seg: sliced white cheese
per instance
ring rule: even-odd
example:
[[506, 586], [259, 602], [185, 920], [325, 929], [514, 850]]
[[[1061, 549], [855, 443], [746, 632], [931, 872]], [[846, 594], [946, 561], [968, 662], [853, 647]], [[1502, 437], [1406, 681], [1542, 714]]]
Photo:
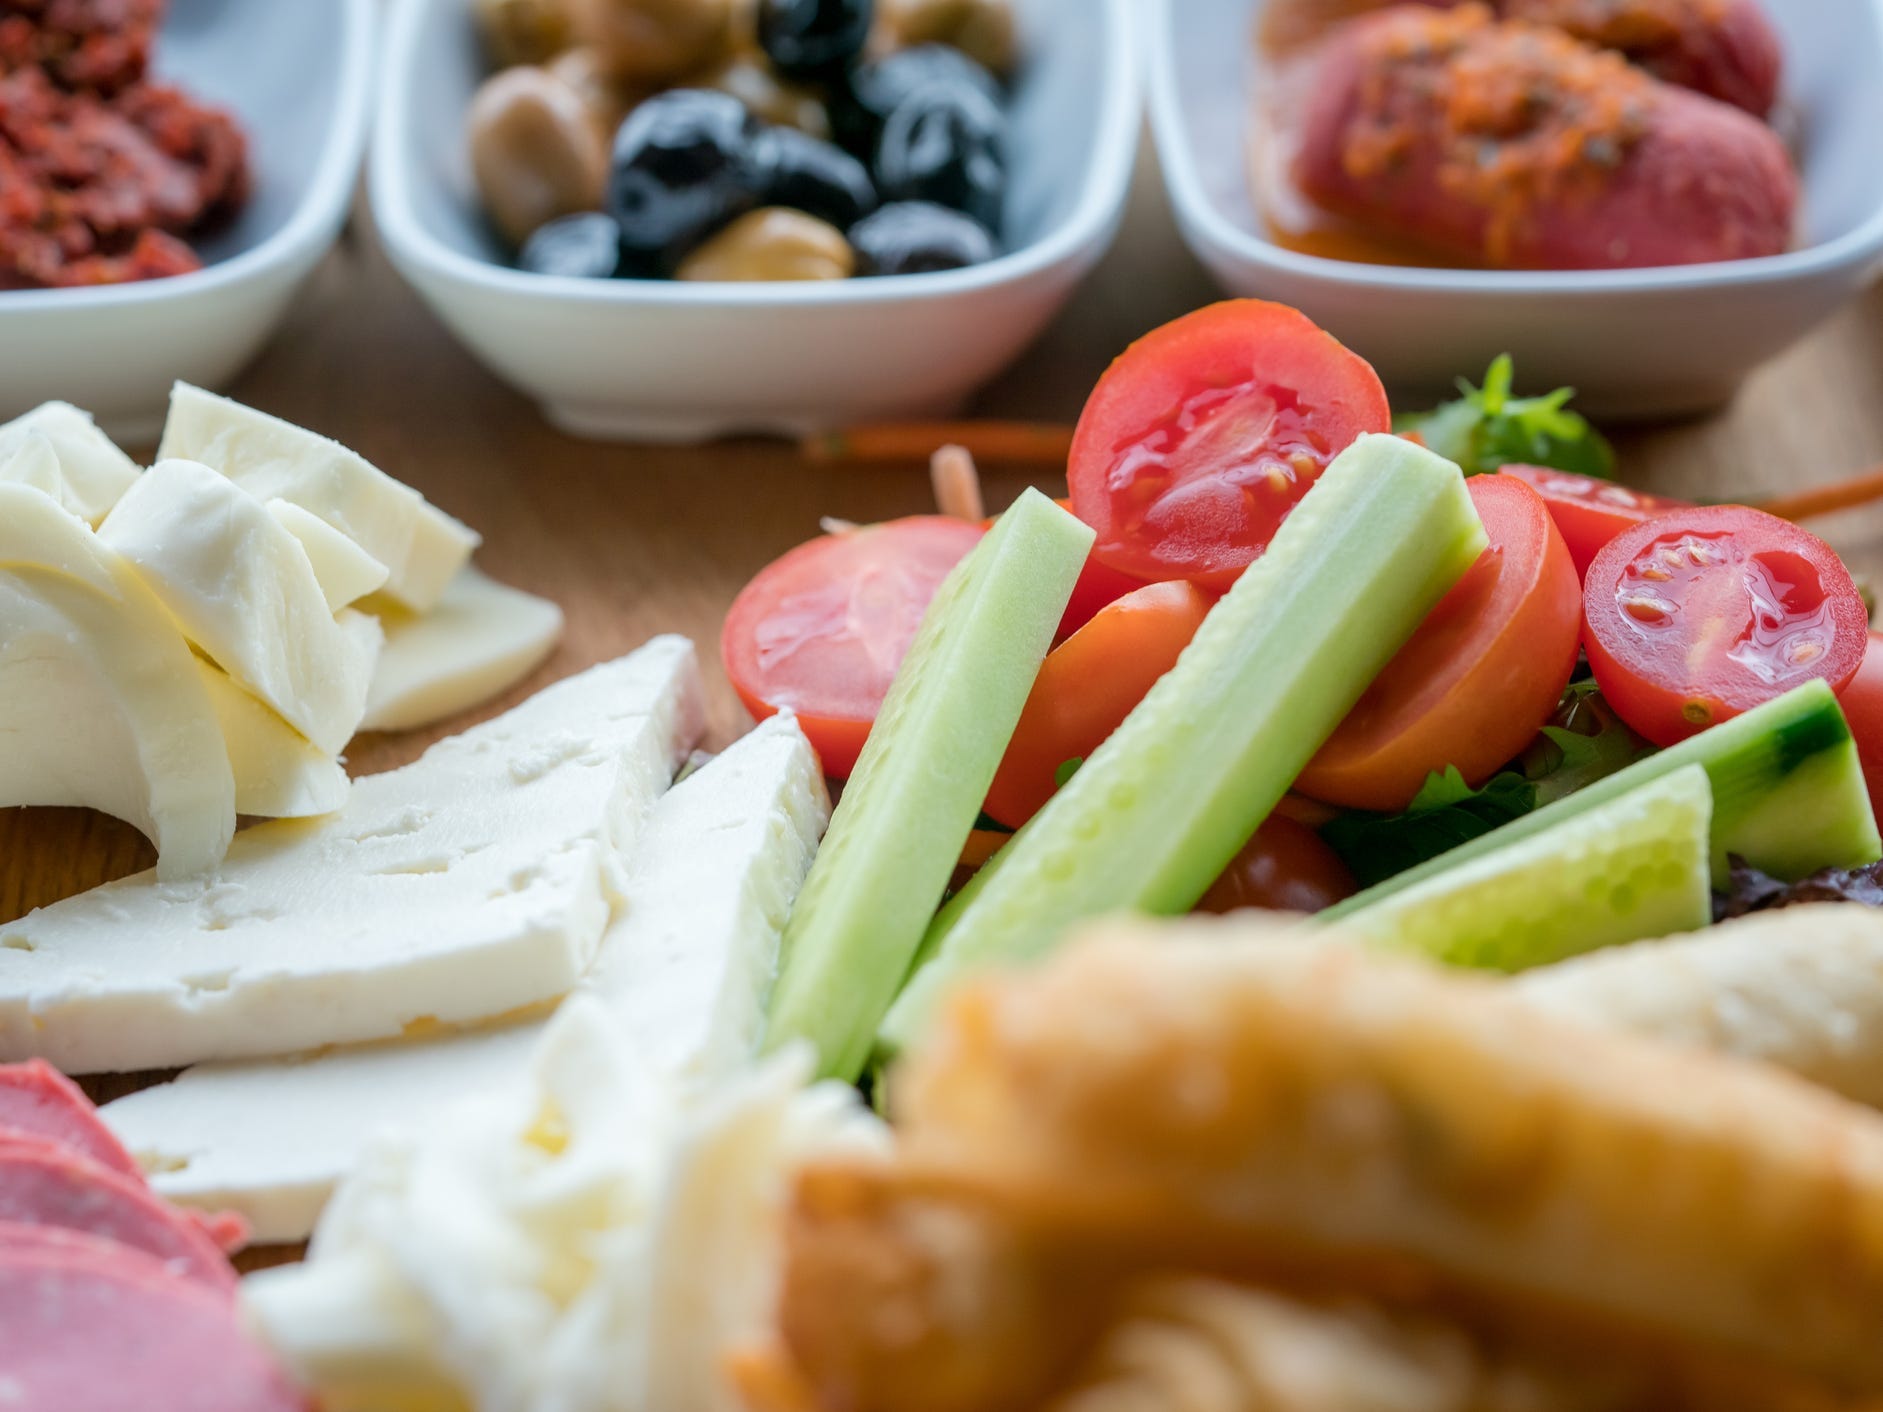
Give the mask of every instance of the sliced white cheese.
[[307, 510], [288, 501], [276, 499], [267, 503], [268, 512], [302, 544], [330, 609], [336, 612], [379, 590], [390, 576], [386, 566], [373, 558], [353, 540]]
[[380, 615], [387, 636], [370, 688], [362, 730], [411, 730], [435, 723], [493, 699], [530, 674], [553, 649], [563, 629], [563, 613], [554, 603], [500, 584], [467, 565], [452, 582], [434, 610], [421, 616], [389, 605]]
[[[66, 509], [95, 526], [138, 477], [140, 468], [94, 424], [89, 414], [67, 403], [47, 402], [0, 427], [0, 466], [7, 462], [29, 435], [43, 435], [58, 460], [58, 488], [55, 496]], [[0, 481], [9, 478], [0, 470]]]
[[510, 713], [436, 745], [410, 767], [356, 780], [344, 810], [321, 819], [261, 824], [238, 835], [222, 867], [186, 885], [164, 886], [148, 873], [102, 887], [0, 927], [0, 1060], [40, 1055], [69, 1072], [121, 1071], [290, 1053], [480, 1023], [563, 996], [582, 978], [625, 883], [624, 857], [703, 725], [698, 659], [685, 639], [660, 638], [630, 656], [554, 685]]
[[247, 1313], [266, 1341], [323, 1405], [388, 1406], [396, 1395], [416, 1405], [601, 1412], [731, 1412], [741, 1405], [723, 1369], [726, 1354], [764, 1335], [774, 1315], [792, 1176], [805, 1161], [824, 1154], [881, 1152], [887, 1133], [845, 1085], [806, 1086], [810, 1054], [790, 1051], [696, 1089], [652, 1071], [602, 1001], [581, 995], [557, 1015], [527, 1071], [511, 1083], [451, 1108], [428, 1127], [385, 1134], [324, 1215], [305, 1263], [252, 1275], [242, 1289]]
[[320, 750], [265, 705], [212, 664], [196, 657], [194, 661], [218, 717], [235, 783], [235, 812], [252, 818], [285, 819], [313, 817], [334, 812], [345, 804], [351, 784], [340, 760]]
[[193, 643], [321, 749], [337, 755], [359, 727], [375, 657], [338, 624], [302, 544], [258, 500], [204, 464], [174, 459], [158, 461], [119, 501], [98, 531], [102, 542], [131, 562]]
[[65, 481], [56, 450], [50, 440], [38, 431], [29, 430], [12, 439], [5, 448], [0, 448], [0, 482], [25, 486], [39, 491], [73, 513], [65, 498]]
[[101, 810], [136, 826], [159, 848], [157, 878], [169, 882], [207, 872], [223, 857], [235, 825], [235, 786], [217, 717], [187, 645], [163, 608], [126, 563], [103, 547], [89, 527], [38, 490], [0, 483], [0, 804], [84, 806]]
[[[604, 938], [582, 990], [601, 999], [615, 1025], [655, 1069], [697, 1082], [731, 1073], [755, 1054], [784, 922], [828, 819], [828, 802], [814, 752], [793, 720], [773, 717], [664, 796], [655, 807], [629, 866], [625, 903]], [[414, 1042], [338, 1051], [306, 1059], [206, 1065], [106, 1106], [102, 1115], [151, 1173], [154, 1189], [173, 1202], [203, 1210], [236, 1209], [264, 1241], [304, 1240], [336, 1182], [358, 1166], [374, 1134], [422, 1122], [451, 1098], [485, 1091], [520, 1075], [543, 1024], [534, 1022]]]
[[408, 607], [422, 612], [434, 606], [480, 540], [473, 531], [428, 503], [418, 492], [388, 476], [351, 450], [315, 433], [185, 383], [173, 387], [159, 457], [191, 459], [209, 465], [263, 501], [282, 499], [303, 507], [341, 531], [390, 571], [386, 592]]

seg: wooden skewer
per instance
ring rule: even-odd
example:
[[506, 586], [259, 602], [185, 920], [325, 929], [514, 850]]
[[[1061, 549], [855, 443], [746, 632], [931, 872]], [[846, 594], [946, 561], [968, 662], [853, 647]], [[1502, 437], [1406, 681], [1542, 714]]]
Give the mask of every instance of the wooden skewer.
[[1849, 478], [1818, 487], [1764, 500], [1755, 506], [1767, 513], [1789, 520], [1799, 521], [1859, 507], [1883, 498], [1883, 465]]
[[882, 462], [927, 460], [938, 445], [958, 444], [978, 460], [996, 464], [1064, 468], [1070, 449], [1074, 429], [1065, 425], [1010, 421], [964, 421], [866, 424], [808, 437], [799, 442], [802, 455], [815, 462]]

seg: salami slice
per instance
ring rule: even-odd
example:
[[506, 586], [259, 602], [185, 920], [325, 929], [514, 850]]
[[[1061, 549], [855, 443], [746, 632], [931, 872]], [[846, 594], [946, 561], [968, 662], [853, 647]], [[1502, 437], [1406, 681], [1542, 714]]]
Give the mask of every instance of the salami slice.
[[294, 1390], [269, 1355], [242, 1328], [235, 1306], [149, 1256], [95, 1237], [44, 1228], [10, 1227], [0, 1222], [0, 1403], [11, 1412], [188, 1412], [305, 1412], [307, 1400]]
[[8, 1130], [53, 1140], [106, 1168], [141, 1181], [143, 1176], [137, 1163], [99, 1117], [96, 1110], [80, 1088], [44, 1060], [34, 1059], [23, 1063], [0, 1066], [0, 1136]]
[[60, 1227], [94, 1235], [155, 1257], [177, 1273], [227, 1297], [233, 1294], [236, 1278], [233, 1268], [197, 1223], [157, 1198], [141, 1183], [39, 1138], [0, 1138], [0, 1223]]

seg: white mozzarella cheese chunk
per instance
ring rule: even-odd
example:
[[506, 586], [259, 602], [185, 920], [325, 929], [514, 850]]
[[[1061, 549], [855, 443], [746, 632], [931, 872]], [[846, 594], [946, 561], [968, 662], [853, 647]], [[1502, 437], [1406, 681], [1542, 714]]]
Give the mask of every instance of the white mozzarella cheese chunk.
[[407, 730], [433, 724], [494, 698], [530, 674], [553, 649], [563, 629], [563, 613], [554, 603], [500, 584], [469, 565], [458, 574], [434, 609], [421, 615], [391, 607], [381, 615], [387, 638], [371, 684], [362, 729]]
[[288, 501], [276, 499], [267, 503], [268, 512], [299, 541], [309, 560], [330, 609], [337, 612], [382, 588], [389, 576], [388, 569], [347, 536], [312, 513]]
[[[58, 480], [54, 498], [78, 517], [95, 526], [138, 477], [140, 468], [95, 425], [89, 414], [64, 402], [48, 402], [0, 426], [0, 466], [10, 460], [29, 436], [43, 436], [57, 459]], [[9, 477], [1, 470], [0, 481]]]
[[76, 515], [65, 496], [65, 481], [56, 450], [50, 440], [38, 431], [29, 430], [12, 439], [6, 448], [0, 450], [0, 482], [25, 486], [39, 491]]
[[[722, 1076], [749, 1062], [757, 1047], [783, 926], [828, 818], [828, 801], [815, 755], [794, 720], [773, 717], [666, 794], [654, 808], [629, 865], [624, 905], [606, 933], [581, 991], [594, 995], [653, 1068], [695, 1082]], [[151, 1173], [154, 1189], [173, 1202], [203, 1210], [234, 1209], [248, 1218], [260, 1240], [303, 1240], [336, 1182], [358, 1166], [375, 1132], [419, 1123], [448, 1099], [492, 1088], [520, 1074], [543, 1024], [535, 1022], [402, 1044], [338, 1051], [302, 1060], [206, 1065], [106, 1106], [102, 1115]]]
[[254, 818], [287, 819], [314, 817], [334, 812], [344, 805], [351, 785], [341, 761], [317, 748], [278, 715], [212, 664], [196, 657], [195, 663], [218, 718], [234, 779], [236, 813]]
[[655, 1072], [599, 998], [578, 996], [552, 1022], [528, 1071], [515, 1082], [455, 1106], [426, 1127], [384, 1134], [323, 1216], [306, 1263], [251, 1276], [242, 1291], [250, 1320], [318, 1400], [341, 1393], [368, 1407], [394, 1395], [495, 1412], [732, 1412], [741, 1405], [723, 1370], [723, 1355], [763, 1335], [773, 1315], [782, 1264], [782, 1228], [792, 1175], [814, 1155], [882, 1150], [887, 1134], [846, 1085], [807, 1086], [809, 1052], [789, 1051], [698, 1088]]
[[119, 501], [98, 531], [103, 543], [131, 563], [195, 645], [321, 749], [337, 755], [359, 727], [376, 656], [338, 624], [302, 545], [258, 500], [204, 464], [174, 459], [158, 461]]
[[504, 716], [436, 744], [410, 767], [356, 780], [344, 810], [321, 819], [262, 824], [238, 835], [221, 867], [184, 885], [163, 885], [146, 873], [71, 898], [0, 929], [0, 1060], [40, 1055], [69, 1072], [122, 1071], [290, 1053], [480, 1023], [564, 996], [586, 972], [625, 880], [624, 862], [650, 810], [703, 726], [703, 701], [696, 656], [685, 639], [661, 638], [625, 658], [559, 683]]
[[177, 383], [173, 389], [158, 457], [191, 459], [213, 467], [264, 502], [280, 498], [300, 506], [341, 531], [390, 571], [385, 592], [417, 612], [432, 609], [479, 542], [477, 534], [350, 450], [318, 434], [187, 384]]
[[216, 713], [188, 646], [157, 599], [125, 562], [103, 547], [88, 526], [41, 492], [18, 484], [0, 484], [0, 741], [12, 742], [0, 750], [0, 804], [81, 806], [99, 809], [138, 827], [159, 849], [156, 878], [169, 882], [206, 872], [222, 859], [235, 827], [235, 787]]

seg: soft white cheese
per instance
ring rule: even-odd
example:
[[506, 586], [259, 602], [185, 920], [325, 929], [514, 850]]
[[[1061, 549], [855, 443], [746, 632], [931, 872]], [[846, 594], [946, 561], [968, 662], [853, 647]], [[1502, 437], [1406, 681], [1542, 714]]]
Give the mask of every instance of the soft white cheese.
[[302, 544], [330, 609], [337, 612], [382, 588], [390, 575], [385, 565], [370, 556], [356, 542], [314, 514], [286, 500], [275, 499], [267, 503], [268, 512]]
[[133, 564], [191, 642], [325, 752], [337, 755], [359, 727], [373, 670], [375, 655], [339, 626], [301, 542], [255, 498], [204, 464], [173, 459], [159, 461], [120, 499], [97, 533], [106, 546]]
[[[140, 468], [95, 425], [87, 412], [63, 402], [48, 402], [0, 426], [0, 466], [10, 460], [28, 436], [44, 436], [58, 462], [58, 483], [54, 496], [66, 509], [95, 526], [138, 477]], [[0, 470], [0, 481], [10, 478]]]
[[495, 582], [468, 565], [456, 576], [435, 608], [422, 616], [389, 605], [381, 614], [387, 637], [371, 684], [362, 729], [407, 731], [435, 723], [494, 698], [530, 674], [551, 652], [563, 628], [563, 613], [554, 603]]
[[559, 683], [502, 717], [438, 743], [410, 767], [357, 780], [342, 812], [321, 819], [263, 824], [239, 834], [222, 866], [184, 885], [165, 886], [148, 873], [110, 884], [0, 927], [0, 1060], [42, 1055], [69, 1072], [132, 1070], [310, 1050], [324, 1045], [382, 1040], [430, 1028], [467, 1026], [562, 997], [586, 972], [625, 880], [624, 862], [651, 808], [703, 726], [698, 660], [685, 639], [661, 638], [625, 658]]
[[[236, 813], [256, 818], [285, 819], [313, 817], [334, 812], [344, 805], [351, 785], [340, 760], [320, 750], [216, 666], [200, 658], [193, 659], [216, 712], [234, 778]], [[361, 616], [360, 621], [370, 626], [375, 620]]]
[[480, 540], [475, 533], [349, 449], [315, 433], [184, 383], [174, 386], [158, 457], [200, 461], [229, 477], [261, 501], [283, 499], [304, 508], [344, 533], [390, 572], [385, 591], [402, 604], [420, 612], [433, 608]]
[[[828, 818], [828, 803], [815, 755], [794, 720], [769, 720], [668, 793], [656, 805], [629, 866], [624, 905], [606, 933], [582, 990], [602, 1000], [614, 1023], [655, 1069], [695, 1081], [731, 1073], [755, 1053], [784, 923]], [[491, 1088], [518, 1075], [543, 1025], [536, 1021], [489, 1031], [330, 1053], [308, 1059], [206, 1065], [104, 1107], [103, 1116], [149, 1171], [158, 1193], [187, 1207], [239, 1210], [264, 1241], [304, 1240], [337, 1180], [357, 1167], [375, 1131], [408, 1127], [435, 1113], [450, 1098]]]
[[[451, 1109], [426, 1129], [384, 1135], [323, 1217], [305, 1264], [257, 1274], [244, 1283], [244, 1300], [254, 1325], [318, 1399], [340, 1389], [367, 1407], [375, 1390], [463, 1399], [481, 1412], [732, 1412], [740, 1403], [724, 1375], [723, 1357], [765, 1335], [773, 1313], [782, 1258], [781, 1233], [792, 1173], [808, 1158], [833, 1151], [878, 1150], [886, 1133], [847, 1087], [807, 1086], [809, 1053], [787, 1052], [699, 1089], [664, 1078], [648, 1066], [601, 1000], [581, 995], [553, 1021], [526, 1078]], [[339, 1308], [354, 1311], [343, 1323], [320, 1317]]]
[[[84, 806], [101, 810], [136, 826], [158, 847], [158, 879], [171, 880], [205, 872], [222, 858], [235, 827], [235, 787], [216, 713], [188, 646], [163, 608], [126, 563], [103, 547], [88, 526], [40, 491], [18, 484], [0, 484], [0, 742], [0, 804]], [[19, 953], [0, 950], [0, 961]]]

